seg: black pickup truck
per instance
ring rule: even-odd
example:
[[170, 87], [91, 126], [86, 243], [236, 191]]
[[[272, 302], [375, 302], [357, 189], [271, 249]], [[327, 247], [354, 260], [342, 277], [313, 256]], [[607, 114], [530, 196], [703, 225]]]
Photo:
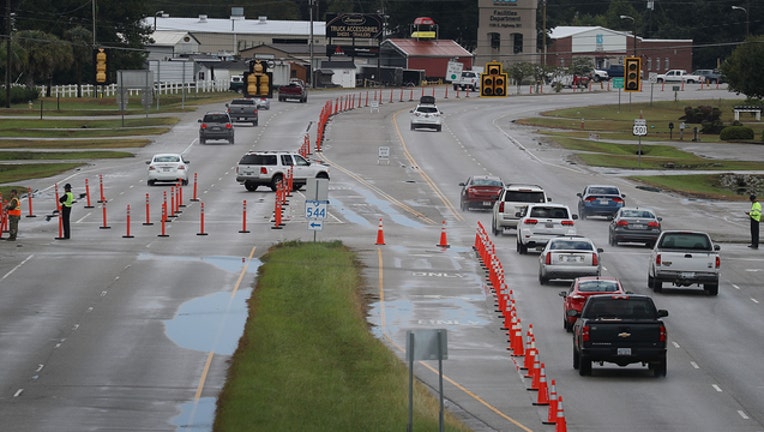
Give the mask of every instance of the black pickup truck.
[[570, 315], [578, 318], [573, 328], [573, 343], [574, 347], [573, 362], [574, 369], [578, 369], [581, 376], [591, 375], [593, 361], [601, 364], [605, 362], [614, 363], [622, 367], [635, 363], [641, 363], [648, 366], [656, 377], [665, 376], [667, 371], [666, 349], [667, 345], [667, 329], [660, 318], [668, 316], [667, 310], [658, 310], [650, 296], [628, 294], [624, 295], [603, 294], [589, 297], [580, 313], [574, 310], [569, 311]]

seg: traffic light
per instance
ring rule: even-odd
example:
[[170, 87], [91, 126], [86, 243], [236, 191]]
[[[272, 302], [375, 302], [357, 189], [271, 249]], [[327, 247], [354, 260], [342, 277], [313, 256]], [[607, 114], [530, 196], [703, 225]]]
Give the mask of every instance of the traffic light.
[[268, 72], [268, 65], [266, 61], [262, 60], [254, 60], [249, 62], [250, 71], [243, 73], [244, 81], [244, 93], [245, 97], [263, 97], [272, 98], [272, 72]]
[[107, 66], [107, 54], [103, 48], [98, 48], [95, 52], [95, 84], [106, 84], [108, 79]]
[[624, 92], [641, 92], [641, 57], [627, 57], [624, 61]]
[[498, 62], [490, 62], [486, 64], [485, 72], [481, 74], [480, 91], [480, 97], [507, 97], [507, 90], [508, 78], [506, 73], [502, 71], [502, 65]]

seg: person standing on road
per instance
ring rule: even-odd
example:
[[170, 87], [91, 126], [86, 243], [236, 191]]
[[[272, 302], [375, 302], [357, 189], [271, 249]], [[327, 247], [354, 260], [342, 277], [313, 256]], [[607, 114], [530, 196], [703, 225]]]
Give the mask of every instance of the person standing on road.
[[762, 206], [758, 201], [755, 194], [750, 195], [750, 200], [752, 204], [750, 211], [744, 212], [749, 216], [750, 220], [751, 244], [747, 247], [754, 249], [758, 249], [759, 241], [759, 228], [761, 217]]
[[63, 232], [63, 239], [70, 239], [70, 220], [71, 208], [74, 202], [74, 196], [71, 190], [71, 186], [68, 182], [64, 187], [65, 193], [59, 199], [61, 205], [61, 209]]
[[5, 209], [7, 212], [9, 220], [9, 234], [8, 241], [15, 241], [18, 233], [18, 225], [21, 215], [21, 210], [20, 201], [18, 197], [17, 189], [11, 189], [10, 194], [10, 201], [6, 204]]

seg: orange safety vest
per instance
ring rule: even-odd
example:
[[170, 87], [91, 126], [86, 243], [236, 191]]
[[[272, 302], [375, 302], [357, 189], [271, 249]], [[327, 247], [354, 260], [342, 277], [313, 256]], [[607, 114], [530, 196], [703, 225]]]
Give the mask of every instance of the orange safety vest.
[[11, 199], [12, 204], [15, 200], [15, 206], [7, 212], [9, 216], [21, 216], [21, 211], [19, 198], [15, 197]]

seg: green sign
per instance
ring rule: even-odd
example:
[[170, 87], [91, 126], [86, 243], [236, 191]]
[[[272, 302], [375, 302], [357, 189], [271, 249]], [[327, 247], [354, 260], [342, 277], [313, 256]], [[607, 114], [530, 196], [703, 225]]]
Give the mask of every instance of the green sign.
[[623, 89], [624, 87], [624, 78], [622, 77], [616, 77], [612, 78], [612, 85], [614, 89]]

